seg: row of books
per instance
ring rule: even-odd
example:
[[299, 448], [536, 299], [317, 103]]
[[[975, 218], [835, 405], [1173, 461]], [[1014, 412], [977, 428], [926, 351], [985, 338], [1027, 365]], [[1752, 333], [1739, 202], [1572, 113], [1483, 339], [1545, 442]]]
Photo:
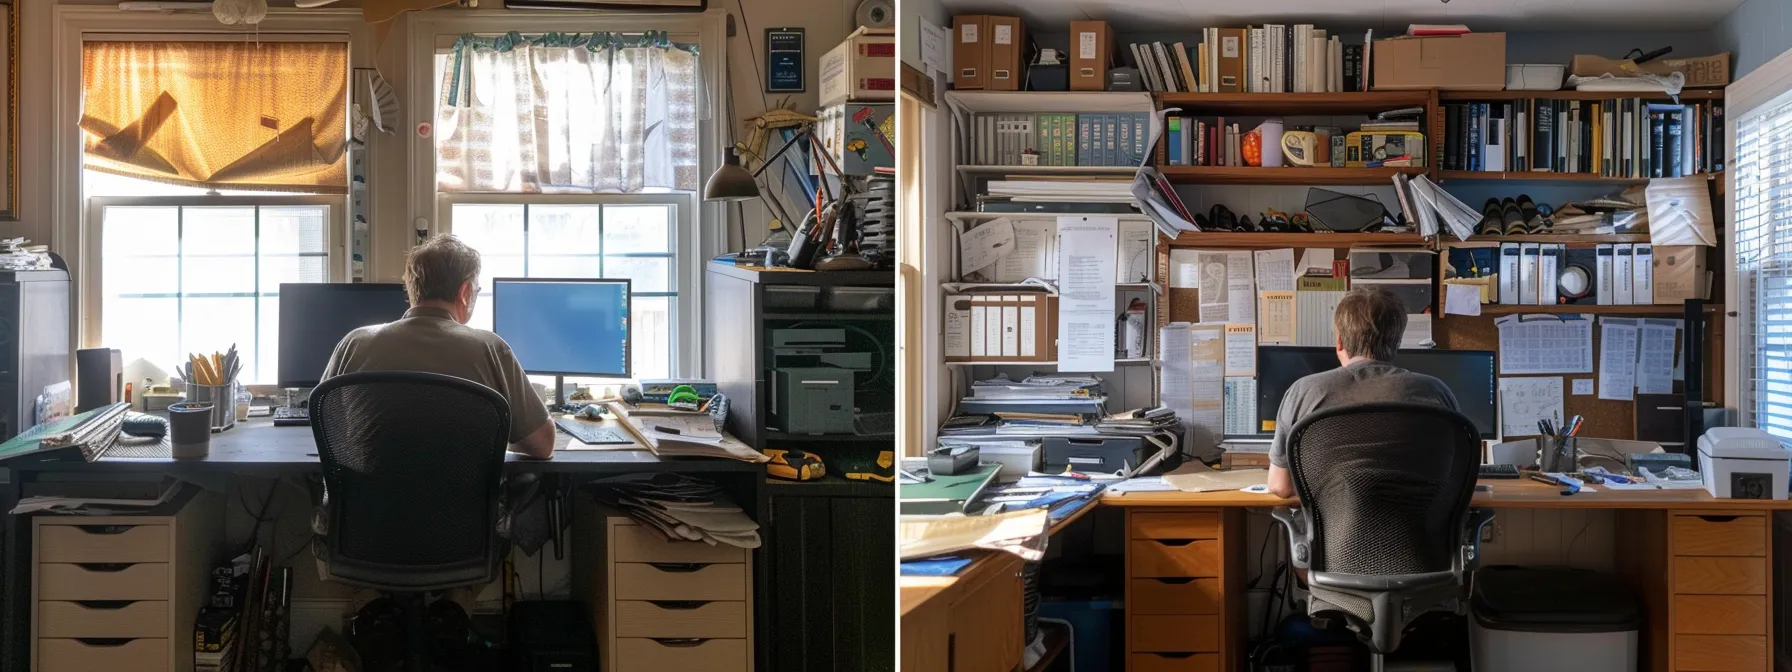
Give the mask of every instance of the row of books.
[[1023, 156], [1037, 154], [1037, 165], [1098, 167], [1111, 166], [1136, 166], [1142, 163], [1148, 149], [1150, 122], [1149, 113], [1072, 114], [1068, 113], [980, 113], [973, 116], [969, 155], [971, 165], [1019, 166], [1024, 164]]
[[[1287, 127], [1288, 132], [1311, 132], [1315, 137], [1313, 156], [1301, 165], [1341, 167], [1352, 165], [1351, 154], [1356, 154], [1355, 163], [1365, 165], [1372, 161], [1389, 166], [1424, 165], [1423, 138], [1408, 141], [1408, 134], [1419, 134], [1421, 123], [1416, 117], [1408, 117], [1409, 110], [1395, 110], [1361, 124], [1356, 153], [1348, 151], [1350, 134], [1340, 127], [1312, 126]], [[1209, 119], [1186, 116], [1167, 116], [1164, 151], [1161, 164], [1173, 166], [1246, 166], [1240, 148], [1242, 133], [1239, 124], [1228, 125], [1224, 117]], [[1281, 151], [1278, 146], [1263, 151]], [[1401, 149], [1390, 149], [1396, 143]]]
[[1344, 44], [1341, 37], [1309, 24], [1292, 25], [1269, 24], [1259, 27], [1203, 29], [1201, 42], [1190, 48], [1183, 42], [1131, 43], [1130, 52], [1148, 90], [1155, 92], [1228, 93], [1347, 92], [1368, 90], [1368, 64], [1373, 32], [1366, 33], [1363, 44]]
[[1536, 171], [1591, 174], [1621, 178], [1677, 177], [1724, 170], [1723, 106], [1711, 103], [1656, 103], [1641, 99], [1614, 98], [1601, 101], [1532, 99], [1498, 103], [1461, 103], [1444, 105], [1446, 123], [1444, 169], [1472, 171]]

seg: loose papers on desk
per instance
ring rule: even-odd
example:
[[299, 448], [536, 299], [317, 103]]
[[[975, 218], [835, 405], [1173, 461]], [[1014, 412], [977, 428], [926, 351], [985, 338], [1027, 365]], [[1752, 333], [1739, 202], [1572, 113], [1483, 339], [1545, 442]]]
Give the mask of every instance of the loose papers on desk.
[[1191, 461], [1162, 477], [1165, 483], [1183, 492], [1204, 492], [1241, 490], [1250, 486], [1265, 484], [1267, 477], [1267, 469], [1253, 469], [1215, 470], [1197, 461]]
[[1494, 320], [1499, 332], [1500, 375], [1547, 374], [1577, 374], [1593, 372], [1592, 321], [1579, 314], [1567, 315], [1506, 315]]
[[713, 482], [669, 472], [653, 474], [630, 474], [596, 479], [589, 486], [594, 498], [623, 512], [642, 525], [658, 530], [673, 540], [698, 541], [750, 549], [760, 547], [759, 525], [749, 517]]
[[1113, 372], [1117, 337], [1114, 320], [1116, 259], [1118, 220], [1113, 217], [1061, 217], [1058, 222], [1059, 249], [1058, 364], [1060, 370], [1083, 372]]
[[1028, 561], [1037, 561], [1043, 558], [1048, 539], [1049, 517], [1047, 510], [1036, 509], [1001, 514], [972, 516], [954, 514], [935, 516], [900, 516], [898, 530], [900, 555], [903, 559], [931, 557], [972, 549], [985, 549], [1012, 553]]
[[754, 463], [768, 462], [770, 458], [736, 439], [717, 430], [713, 419], [706, 414], [691, 416], [632, 416], [627, 407], [619, 401], [604, 404], [615, 416], [622, 427], [654, 455], [664, 457], [718, 457]]

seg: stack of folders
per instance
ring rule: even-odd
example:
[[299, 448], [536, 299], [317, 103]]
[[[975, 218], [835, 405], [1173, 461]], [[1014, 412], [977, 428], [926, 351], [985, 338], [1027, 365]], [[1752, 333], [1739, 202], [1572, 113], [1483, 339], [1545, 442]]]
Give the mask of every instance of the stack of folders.
[[757, 523], [749, 517], [713, 482], [674, 473], [630, 474], [599, 479], [589, 485], [594, 498], [623, 512], [644, 526], [658, 530], [673, 540], [701, 541], [714, 544], [725, 544], [741, 548], [758, 548], [761, 543]]
[[[1650, 305], [1654, 304], [1653, 247], [1647, 243], [1627, 244], [1568, 245], [1559, 243], [1502, 243], [1499, 249], [1499, 265], [1497, 303], [1511, 305], [1591, 304], [1596, 305]], [[1593, 291], [1590, 296], [1561, 285], [1561, 279], [1572, 276], [1582, 283], [1590, 279]]]
[[1133, 410], [1106, 416], [1096, 423], [1096, 431], [1105, 434], [1145, 436], [1165, 431], [1174, 431], [1179, 423], [1174, 410], [1160, 406], [1154, 408]]
[[1094, 179], [1060, 180], [1035, 179], [1031, 180], [993, 180], [988, 183], [986, 195], [1022, 202], [1049, 203], [1102, 203], [1129, 204], [1133, 202], [1132, 186], [1133, 182], [1130, 178], [1108, 180]]
[[1089, 377], [1035, 376], [1016, 382], [1003, 375], [973, 383], [971, 396], [962, 399], [955, 417], [942, 427], [941, 435], [992, 435], [1052, 436], [1092, 434], [1097, 432], [1095, 424], [1105, 413], [1105, 398], [1099, 379]]

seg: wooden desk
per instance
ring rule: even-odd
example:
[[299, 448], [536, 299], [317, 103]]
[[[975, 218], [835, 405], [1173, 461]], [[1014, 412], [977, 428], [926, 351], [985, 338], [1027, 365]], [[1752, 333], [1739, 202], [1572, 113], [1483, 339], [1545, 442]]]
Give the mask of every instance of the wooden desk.
[[[1640, 644], [1644, 670], [1774, 670], [1773, 636], [1775, 615], [1773, 515], [1792, 508], [1792, 500], [1715, 500], [1703, 490], [1642, 491], [1605, 489], [1563, 497], [1560, 488], [1523, 479], [1483, 480], [1491, 490], [1475, 494], [1474, 506], [1498, 509], [1603, 509], [1616, 511], [1618, 571], [1643, 600], [1646, 622]], [[1205, 493], [1107, 493], [1099, 504], [1125, 509], [1127, 583], [1124, 649], [1130, 671], [1241, 669], [1244, 626], [1243, 509], [1289, 505], [1293, 500], [1234, 491]], [[1019, 620], [1020, 578], [1006, 578], [1019, 559], [1006, 554], [986, 553], [956, 578], [900, 578], [904, 670], [944, 670], [959, 613]], [[973, 603], [988, 596], [1005, 600], [1004, 609]], [[959, 670], [1008, 670], [1012, 667], [964, 667], [960, 658]], [[1013, 587], [996, 590], [988, 584], [998, 579]]]

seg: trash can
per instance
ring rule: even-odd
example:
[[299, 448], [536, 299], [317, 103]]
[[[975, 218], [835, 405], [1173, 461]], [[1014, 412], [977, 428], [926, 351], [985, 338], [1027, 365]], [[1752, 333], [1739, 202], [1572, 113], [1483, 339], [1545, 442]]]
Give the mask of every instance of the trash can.
[[1637, 598], [1617, 577], [1587, 570], [1499, 566], [1482, 569], [1476, 573], [1471, 603], [1471, 650], [1474, 672], [1531, 672], [1537, 670], [1575, 670], [1579, 672], [1636, 672], [1638, 665], [1638, 632], [1643, 620]]

